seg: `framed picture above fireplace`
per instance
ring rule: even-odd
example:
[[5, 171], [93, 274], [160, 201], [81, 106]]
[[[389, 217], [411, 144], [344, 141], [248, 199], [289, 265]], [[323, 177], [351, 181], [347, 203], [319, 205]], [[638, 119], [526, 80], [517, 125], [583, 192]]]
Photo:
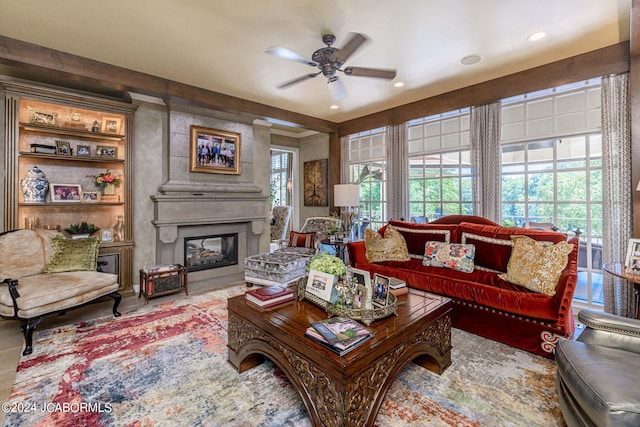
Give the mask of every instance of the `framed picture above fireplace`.
[[197, 172], [227, 174], [240, 174], [241, 135], [238, 133], [218, 130], [191, 125], [190, 130], [190, 172]]

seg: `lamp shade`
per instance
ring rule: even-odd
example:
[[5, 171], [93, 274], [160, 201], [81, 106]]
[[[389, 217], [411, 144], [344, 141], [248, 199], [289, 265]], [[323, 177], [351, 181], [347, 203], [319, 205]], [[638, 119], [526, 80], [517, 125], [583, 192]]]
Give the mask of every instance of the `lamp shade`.
[[359, 205], [359, 185], [355, 184], [338, 184], [334, 186], [334, 205], [340, 207], [351, 207]]

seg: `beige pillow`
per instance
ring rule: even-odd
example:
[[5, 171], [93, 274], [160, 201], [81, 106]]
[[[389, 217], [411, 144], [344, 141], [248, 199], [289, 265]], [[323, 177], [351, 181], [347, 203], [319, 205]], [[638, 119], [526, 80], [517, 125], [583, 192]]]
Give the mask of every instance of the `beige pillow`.
[[365, 241], [366, 255], [368, 262], [399, 261], [408, 261], [410, 257], [404, 237], [393, 226], [389, 225], [385, 228], [384, 237], [378, 233], [370, 229], [365, 229]]
[[513, 243], [513, 249], [507, 267], [507, 272], [499, 275], [501, 279], [524, 287], [530, 290], [551, 296], [555, 295], [557, 283], [561, 274], [568, 262], [568, 256], [573, 249], [573, 245], [563, 241], [556, 244], [548, 242], [540, 242], [523, 235], [512, 235], [511, 239]]

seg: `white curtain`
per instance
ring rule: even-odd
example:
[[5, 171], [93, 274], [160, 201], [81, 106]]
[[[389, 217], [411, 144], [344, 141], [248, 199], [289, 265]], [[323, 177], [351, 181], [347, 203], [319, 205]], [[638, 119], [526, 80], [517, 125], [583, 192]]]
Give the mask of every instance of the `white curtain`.
[[471, 109], [471, 159], [473, 174], [473, 190], [474, 210], [475, 214], [499, 223], [501, 219], [500, 190], [501, 186], [501, 155], [500, 148], [501, 102], [496, 102], [491, 104], [476, 106]]
[[387, 127], [387, 169], [388, 213], [388, 218], [397, 220], [408, 217], [408, 155], [406, 128], [405, 123], [398, 125]]
[[[632, 234], [631, 132], [630, 127], [630, 99], [628, 74], [602, 77], [602, 146], [603, 168], [603, 262], [625, 261], [627, 244]], [[635, 317], [635, 298], [633, 284], [605, 273], [603, 277], [604, 293], [604, 311], [627, 317]]]

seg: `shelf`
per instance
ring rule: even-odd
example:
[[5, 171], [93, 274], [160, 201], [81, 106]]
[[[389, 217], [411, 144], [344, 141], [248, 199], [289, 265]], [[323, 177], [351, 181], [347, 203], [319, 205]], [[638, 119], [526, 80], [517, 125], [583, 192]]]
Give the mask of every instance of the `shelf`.
[[79, 208], [92, 207], [115, 206], [120, 206], [124, 205], [124, 202], [93, 202], [89, 203], [81, 202], [47, 202], [43, 203], [31, 202], [21, 202], [17, 204], [22, 207], [65, 207], [65, 208], [72, 207]]
[[37, 153], [33, 153], [31, 152], [19, 151], [20, 156], [25, 157], [61, 161], [59, 160], [67, 161], [71, 161], [101, 163], [117, 163], [122, 164], [126, 162], [122, 159], [117, 159], [102, 157], [96, 157], [68, 156], [51, 154]]
[[92, 132], [89, 130], [75, 129], [71, 128], [57, 127], [21, 122], [19, 126], [22, 130], [26, 131], [48, 133], [61, 135], [74, 136], [88, 139], [118, 141], [122, 141], [125, 137], [124, 135], [120, 135], [98, 132]]

